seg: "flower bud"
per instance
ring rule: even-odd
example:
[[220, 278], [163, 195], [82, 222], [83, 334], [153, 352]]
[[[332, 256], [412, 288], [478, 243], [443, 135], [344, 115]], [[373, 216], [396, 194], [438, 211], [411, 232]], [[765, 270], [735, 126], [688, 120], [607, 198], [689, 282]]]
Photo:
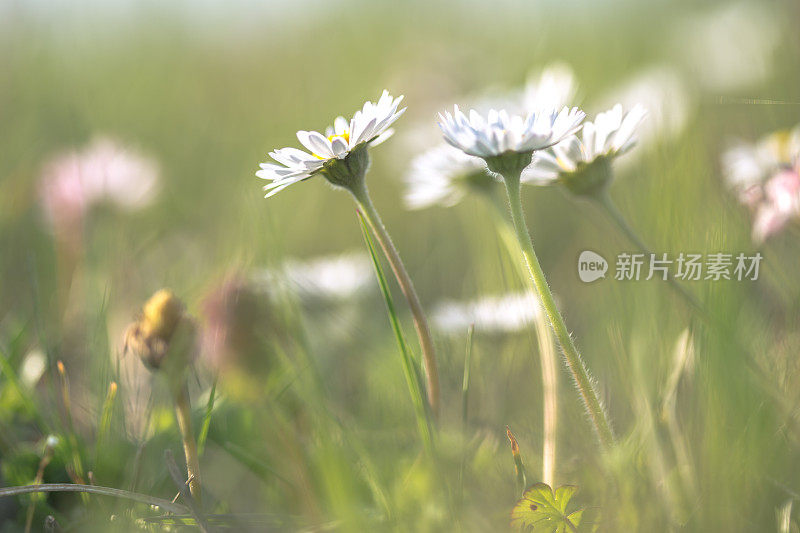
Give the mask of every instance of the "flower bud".
[[212, 290], [203, 302], [203, 314], [205, 319], [201, 337], [201, 352], [209, 365], [217, 371], [228, 371], [239, 370], [247, 374], [260, 377], [269, 371], [270, 362], [269, 351], [269, 343], [278, 337], [281, 329], [275, 322], [268, 295], [259, 291], [251, 283], [240, 277], [231, 277]]
[[139, 318], [128, 326], [125, 335], [125, 351], [135, 353], [150, 370], [166, 369], [168, 373], [182, 372], [190, 362], [195, 352], [196, 327], [192, 318], [186, 314], [184, 304], [167, 288], [157, 291], [144, 305]]

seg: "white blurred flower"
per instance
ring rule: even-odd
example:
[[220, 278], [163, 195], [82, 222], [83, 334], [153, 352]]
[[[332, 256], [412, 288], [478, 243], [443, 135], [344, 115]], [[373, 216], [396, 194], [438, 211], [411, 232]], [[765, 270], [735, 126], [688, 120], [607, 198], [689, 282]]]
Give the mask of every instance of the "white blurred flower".
[[637, 105], [623, 115], [622, 104], [617, 104], [609, 111], [598, 114], [594, 122], [585, 122], [579, 135], [574, 135], [545, 151], [537, 152], [531, 165], [523, 173], [530, 181], [540, 184], [548, 184], [560, 179], [570, 180], [569, 176], [583, 172], [586, 167], [601, 158], [612, 159], [628, 151], [636, 142], [635, 136], [636, 130], [647, 114], [643, 106]]
[[321, 257], [308, 260], [287, 259], [278, 270], [271, 269], [263, 271], [256, 276], [256, 280], [264, 283], [268, 289], [276, 283], [287, 284], [290, 290], [298, 293], [301, 297], [318, 300], [343, 300], [356, 296], [372, 286], [374, 282], [373, 266], [367, 255], [361, 252]]
[[800, 157], [800, 125], [792, 130], [773, 133], [766, 136], [755, 143], [739, 142], [724, 153], [722, 157], [722, 165], [725, 178], [729, 186], [738, 192], [744, 192], [749, 188], [762, 182], [780, 168], [795, 165]]
[[134, 210], [147, 206], [153, 199], [157, 191], [159, 175], [158, 167], [155, 161], [109, 138], [98, 138], [81, 151], [75, 151], [57, 156], [47, 163], [39, 184], [39, 190], [42, 206], [48, 221], [55, 230], [72, 229], [81, 222], [88, 211], [95, 205], [106, 202], [124, 210]]
[[530, 72], [523, 87], [505, 91], [490, 91], [476, 98], [466, 98], [471, 103], [470, 108], [482, 114], [487, 114], [492, 109], [505, 109], [511, 114], [526, 115], [531, 112], [546, 112], [559, 109], [574, 104], [578, 86], [573, 69], [565, 63], [557, 62], [549, 64], [542, 69]]
[[782, 41], [782, 24], [773, 10], [766, 9], [762, 3], [740, 2], [723, 4], [688, 20], [674, 32], [672, 42], [678, 57], [686, 61], [693, 79], [708, 90], [717, 91], [744, 89], [766, 80], [774, 69], [774, 55]]
[[261, 170], [256, 172], [256, 176], [271, 182], [263, 188], [268, 198], [292, 184], [305, 180], [316, 174], [321, 173], [333, 183], [339, 181], [337, 174], [341, 170], [335, 162], [344, 160], [358, 149], [370, 144], [377, 145], [392, 134], [390, 127], [404, 112], [406, 108], [398, 109], [402, 96], [393, 99], [385, 89], [377, 103], [369, 101], [348, 120], [341, 116], [336, 118], [333, 126], [327, 128], [325, 135], [315, 131], [297, 131], [297, 137], [300, 142], [309, 152], [293, 148], [277, 149], [268, 155], [280, 164], [260, 163]]
[[88, 189], [100, 199], [107, 201], [123, 209], [135, 210], [150, 204], [154, 198], [158, 184], [158, 166], [154, 161], [108, 138], [99, 138], [82, 155], [82, 173]]
[[476, 331], [487, 333], [509, 333], [522, 330], [532, 323], [542, 310], [537, 296], [530, 291], [516, 293], [511, 293], [500, 296], [492, 296], [466, 302], [443, 302], [436, 307], [432, 315], [433, 322], [437, 328], [445, 332], [457, 334], [466, 332], [473, 323]]
[[30, 389], [34, 389], [46, 370], [47, 362], [46, 357], [43, 351], [38, 348], [29, 352], [23, 359], [20, 370], [20, 380]]
[[599, 99], [599, 106], [607, 109], [619, 102], [626, 109], [630, 109], [637, 105], [644, 107], [648, 113], [648, 119], [638, 130], [639, 143], [645, 145], [655, 144], [664, 139], [673, 139], [682, 134], [695, 104], [685, 83], [681, 77], [674, 69], [664, 66], [656, 66], [642, 72], [613, 89]]
[[485, 162], [480, 158], [468, 155], [446, 144], [442, 144], [424, 152], [413, 159], [411, 166], [405, 177], [406, 189], [404, 199], [408, 209], [420, 209], [438, 205], [450, 207], [460, 202], [471, 186], [479, 186], [483, 182], [490, 185], [496, 180], [488, 174]]
[[559, 109], [573, 103], [577, 90], [577, 82], [571, 67], [563, 63], [554, 63], [546, 67], [538, 73], [529, 75], [527, 82], [524, 89], [523, 100], [524, 109], [530, 112], [539, 112], [554, 109]]
[[439, 114], [439, 125], [447, 142], [468, 154], [484, 158], [489, 158], [509, 153], [529, 153], [552, 146], [578, 130], [585, 114], [577, 108], [564, 108], [559, 112], [532, 112], [525, 118], [519, 115], [510, 115], [504, 110], [490, 110], [486, 118], [474, 110], [470, 111], [469, 118], [459, 110], [458, 106], [454, 106], [454, 113]]
[[52, 435], [48, 435], [47, 440], [46, 438], [45, 445], [46, 449], [52, 450], [58, 446], [60, 441], [59, 437], [51, 434]]

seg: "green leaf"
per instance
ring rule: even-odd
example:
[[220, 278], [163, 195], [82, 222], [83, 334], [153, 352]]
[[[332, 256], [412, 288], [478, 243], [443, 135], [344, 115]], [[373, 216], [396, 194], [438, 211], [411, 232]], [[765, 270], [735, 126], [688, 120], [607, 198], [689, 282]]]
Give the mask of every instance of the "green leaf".
[[583, 513], [583, 508], [569, 513], [567, 507], [571, 498], [577, 490], [576, 486], [570, 485], [560, 486], [554, 493], [551, 487], [544, 483], [536, 483], [527, 489], [520, 500], [516, 503], [511, 513], [511, 525], [514, 529], [524, 531], [531, 531], [535, 533], [564, 533], [577, 532]]

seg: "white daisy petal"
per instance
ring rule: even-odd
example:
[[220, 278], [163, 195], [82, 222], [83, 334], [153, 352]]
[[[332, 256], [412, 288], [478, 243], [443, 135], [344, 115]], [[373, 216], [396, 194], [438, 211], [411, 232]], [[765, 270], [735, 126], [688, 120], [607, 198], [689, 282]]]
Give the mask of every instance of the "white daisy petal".
[[315, 155], [325, 158], [329, 158], [334, 156], [330, 141], [326, 137], [315, 131], [306, 132], [301, 130], [297, 132], [297, 137], [299, 141]]
[[348, 144], [343, 137], [337, 136], [332, 139], [331, 143], [332, 147], [333, 155], [338, 158], [343, 158], [347, 155], [348, 151]]
[[333, 133], [336, 135], [342, 135], [347, 132], [349, 127], [349, 123], [343, 116], [339, 116], [334, 120]]

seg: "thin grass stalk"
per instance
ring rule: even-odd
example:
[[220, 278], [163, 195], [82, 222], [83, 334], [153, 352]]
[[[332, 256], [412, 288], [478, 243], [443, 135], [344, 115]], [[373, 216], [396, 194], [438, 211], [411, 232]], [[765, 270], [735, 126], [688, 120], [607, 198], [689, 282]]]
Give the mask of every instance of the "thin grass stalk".
[[690, 331], [686, 329], [679, 339], [675, 351], [672, 370], [668, 379], [662, 399], [661, 412], [661, 418], [667, 429], [675, 457], [678, 472], [689, 501], [696, 501], [699, 493], [688, 445], [679, 424], [676, 411], [677, 397], [677, 391], [681, 378], [693, 362], [693, 348]]
[[117, 383], [112, 381], [109, 385], [106, 397], [103, 403], [98, 429], [95, 446], [95, 455], [93, 463], [96, 471], [97, 468], [99, 455], [110, 427], [111, 420], [113, 412], [113, 407], [118, 388]]
[[215, 403], [218, 378], [215, 377], [209, 394], [209, 398], [206, 407], [197, 441], [198, 455], [202, 457], [210, 428], [211, 416]]
[[462, 431], [466, 432], [468, 424], [468, 403], [470, 380], [470, 370], [474, 344], [474, 331], [475, 327], [472, 323], [468, 329], [466, 349], [462, 383]]
[[[618, 228], [635, 247], [642, 253], [651, 257], [653, 253], [627, 221], [607, 192], [598, 196], [599, 203], [605, 212]], [[695, 295], [690, 292], [687, 288], [677, 281], [672, 274], [668, 274], [666, 280], [671, 288], [682, 298], [706, 321], [716, 326], [716, 324], [713, 318]]]
[[525, 220], [521, 202], [521, 188], [519, 171], [515, 174], [510, 173], [504, 177], [512, 219], [520, 246], [532, 279], [563, 352], [567, 364], [593, 426], [597, 434], [603, 449], [608, 449], [615, 445], [615, 439], [608, 416], [595, 390], [595, 386], [573, 341], [553, 297], [540, 264], [534, 250]]
[[[69, 380], [64, 365], [62, 361], [57, 361], [57, 369], [60, 379], [62, 398], [62, 402], [67, 428], [68, 440], [73, 462], [73, 471], [75, 480], [80, 483], [85, 483], [83, 465], [73, 420], [71, 413], [71, 400]], [[86, 501], [85, 495], [81, 497]]]
[[475, 325], [471, 324], [468, 330], [462, 384], [462, 411], [461, 415], [462, 436], [464, 440], [464, 450], [460, 456], [459, 468], [458, 502], [463, 502], [465, 464], [467, 454], [466, 447], [468, 424], [468, 416], [471, 361], [474, 347], [474, 333]]
[[[542, 477], [542, 482], [554, 487], [557, 454], [558, 402], [558, 369], [557, 356], [550, 326], [546, 315], [540, 308], [535, 315], [534, 320], [542, 378], [543, 414]], [[520, 252], [514, 228], [505, 215], [503, 208], [495, 195], [491, 195], [489, 202], [497, 230], [510, 256], [514, 257]], [[513, 264], [517, 266], [520, 274], [536, 293], [536, 287], [525, 268], [520, 266], [519, 262], [515, 260]]]
[[184, 384], [175, 392], [174, 397], [175, 411], [184, 450], [190, 493], [199, 506], [202, 506], [201, 491], [201, 483], [198, 451], [196, 442], [193, 435], [191, 417], [191, 408], [189, 396], [188, 387]]
[[157, 507], [164, 511], [180, 515], [188, 514], [188, 509], [184, 506], [164, 499], [114, 488], [93, 485], [71, 484], [35, 484], [31, 485], [4, 488], [0, 488], [0, 498], [40, 492], [77, 492], [89, 494], [96, 494], [126, 499]]
[[557, 389], [558, 372], [556, 361], [556, 351], [550, 327], [546, 322], [546, 316], [540, 310], [534, 322], [540, 350], [540, 359], [542, 376], [543, 414], [542, 479], [544, 483], [554, 487], [557, 455], [558, 396]]
[[402, 357], [402, 365], [414, 408], [418, 428], [425, 450], [430, 456], [434, 458], [434, 449], [430, 411], [427, 407], [419, 374], [414, 361], [407, 347], [386, 280], [369, 233], [367, 222], [360, 210], [358, 213], [363, 235], [375, 269], [381, 291], [387, 308], [389, 317]]
[[[44, 473], [45, 469], [52, 459], [54, 454], [54, 450], [49, 441], [45, 446], [44, 452], [40, 461], [34, 481], [34, 485], [41, 485], [44, 477]], [[36, 502], [36, 498], [34, 497], [29, 505], [26, 518], [25, 533], [29, 533], [31, 530], [33, 520], [35, 512]]]
[[440, 390], [438, 368], [432, 336], [428, 322], [412, 281], [368, 193], [366, 184], [363, 179], [358, 186], [350, 190], [358, 205], [361, 215], [366, 221], [379, 243], [389, 263], [403, 294], [408, 302], [419, 341], [427, 380], [427, 395], [432, 413], [437, 419], [440, 409]]

